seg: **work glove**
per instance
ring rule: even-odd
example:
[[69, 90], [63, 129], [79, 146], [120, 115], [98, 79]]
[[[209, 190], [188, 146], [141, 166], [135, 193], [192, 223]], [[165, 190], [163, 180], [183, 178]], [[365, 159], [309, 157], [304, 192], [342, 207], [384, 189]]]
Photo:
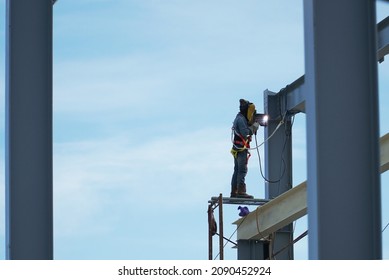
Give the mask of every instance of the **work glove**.
[[250, 127], [254, 135], [255, 134], [256, 134], [258, 129], [260, 125], [258, 122], [254, 122], [252, 126]]

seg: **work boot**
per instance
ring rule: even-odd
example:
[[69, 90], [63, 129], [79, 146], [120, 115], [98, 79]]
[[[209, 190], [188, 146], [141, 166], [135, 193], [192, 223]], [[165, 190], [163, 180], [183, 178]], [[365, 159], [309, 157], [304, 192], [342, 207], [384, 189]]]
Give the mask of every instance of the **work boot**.
[[241, 198], [253, 199], [254, 198], [253, 196], [246, 193], [246, 185], [244, 182], [243, 184], [239, 184], [238, 186], [237, 195], [236, 197]]
[[238, 190], [237, 186], [231, 186], [231, 192], [230, 197], [232, 198], [236, 198], [237, 196]]

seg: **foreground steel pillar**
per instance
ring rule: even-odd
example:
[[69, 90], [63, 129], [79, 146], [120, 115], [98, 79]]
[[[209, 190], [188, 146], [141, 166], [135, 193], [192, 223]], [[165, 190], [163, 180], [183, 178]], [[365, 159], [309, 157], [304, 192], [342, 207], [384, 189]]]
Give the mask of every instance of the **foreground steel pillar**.
[[378, 259], [382, 258], [379, 158], [378, 92], [377, 79], [376, 31], [375, 0], [352, 0], [326, 1], [304, 0], [305, 54], [305, 68], [308, 91], [306, 103], [307, 120], [308, 196], [309, 259]]
[[53, 230], [52, 177], [52, 0], [7, 0], [6, 33], [6, 259], [53, 259]]

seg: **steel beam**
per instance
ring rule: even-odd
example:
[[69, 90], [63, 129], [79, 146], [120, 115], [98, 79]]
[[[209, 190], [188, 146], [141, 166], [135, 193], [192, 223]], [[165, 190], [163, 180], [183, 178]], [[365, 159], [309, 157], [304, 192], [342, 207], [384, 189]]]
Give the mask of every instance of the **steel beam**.
[[[256, 239], [267, 238], [268, 235], [282, 228], [307, 214], [307, 188], [306, 181], [305, 181], [286, 192], [253, 211], [249, 215], [234, 222], [238, 226], [237, 233], [237, 239]], [[389, 133], [380, 138], [380, 166], [381, 174], [389, 170]]]
[[[284, 109], [292, 113], [297, 113], [301, 112], [305, 113], [305, 103], [306, 97], [309, 93], [305, 84], [305, 74], [299, 78], [276, 93], [280, 99], [280, 104], [286, 104]], [[378, 40], [377, 49], [377, 60], [381, 62], [383, 61], [385, 56], [389, 54], [389, 16], [377, 24], [377, 42]], [[346, 56], [341, 59], [347, 61], [349, 57]], [[270, 90], [265, 90], [265, 94], [266, 96]], [[280, 114], [284, 114], [283, 110]]]
[[352, 0], [330, 1], [304, 0], [305, 60], [305, 83], [310, 94], [306, 96], [307, 132], [308, 199], [309, 259], [382, 259], [381, 220], [381, 207], [379, 161], [378, 90], [375, 0]]
[[389, 17], [388, 17], [383, 20], [377, 25], [378, 33], [378, 55], [378, 61], [382, 62], [384, 60], [384, 56], [388, 54], [389, 54]]
[[[292, 180], [292, 130], [291, 115], [286, 115], [280, 116], [280, 112], [285, 111], [286, 104], [280, 103], [279, 97], [269, 92], [265, 96], [264, 106], [265, 112], [269, 117], [268, 125], [265, 128], [265, 139], [269, 139], [265, 144], [264, 150], [265, 156], [265, 199], [272, 199], [288, 191], [293, 187]], [[275, 233], [274, 240], [272, 243], [272, 248], [275, 252], [287, 246], [293, 239], [293, 225], [289, 224]], [[289, 246], [287, 250], [282, 251], [278, 256], [278, 259], [293, 259], [293, 247]]]
[[269, 242], [265, 241], [255, 240], [238, 240], [238, 260], [262, 260], [269, 259]]
[[279, 120], [278, 113], [283, 109], [280, 109], [278, 97], [270, 94], [265, 96], [265, 113], [269, 116], [269, 120], [264, 132], [264, 138], [269, 140], [265, 142], [264, 157], [265, 165], [265, 199], [272, 199], [289, 190], [293, 187], [292, 180], [292, 134], [291, 120], [290, 116], [284, 116]]
[[380, 169], [381, 173], [383, 173], [389, 170], [389, 133], [387, 133], [387, 134], [381, 137], [380, 140]]
[[53, 259], [53, 233], [52, 144], [52, 0], [37, 0], [33, 1], [7, 0], [6, 27], [6, 143], [6, 259]]
[[278, 92], [273, 92], [267, 89], [264, 92], [264, 107], [268, 108], [269, 97], [271, 97], [276, 100], [277, 100], [279, 107], [275, 109], [271, 109], [272, 119], [275, 120], [281, 120], [286, 111], [291, 114], [295, 114], [301, 112], [305, 112], [305, 102], [306, 90], [304, 84], [305, 79], [304, 75], [303, 75], [292, 83], [287, 85], [286, 87], [282, 89]]
[[[264, 94], [265, 98], [265, 108], [267, 107], [267, 103], [270, 95], [274, 100], [275, 98], [280, 106], [281, 107], [274, 111], [273, 119], [280, 120], [287, 110], [291, 113], [305, 112], [306, 100], [308, 93], [312, 91], [305, 83], [305, 74], [298, 79], [281, 90], [277, 93], [266, 90]], [[377, 50], [377, 58], [379, 61], [383, 61], [384, 56], [389, 53], [389, 17], [382, 21], [377, 25], [378, 43], [375, 50]], [[254, 232], [247, 234], [239, 233], [239, 232], [246, 230], [246, 226], [242, 226], [238, 232], [238, 238], [257, 238], [266, 233], [267, 228], [263, 228], [264, 232], [262, 232], [262, 226], [260, 232], [256, 231], [256, 236]], [[289, 218], [294, 215], [292, 213], [299, 213], [303, 215], [304, 211], [306, 211], [306, 201], [304, 205], [297, 205], [298, 209], [294, 209], [291, 213], [285, 213], [288, 217], [280, 218], [281, 221], [289, 221]], [[383, 139], [381, 139], [381, 163], [383, 159], [382, 157], [388, 154], [384, 149], [388, 149], [386, 144], [383, 144]], [[346, 64], [349, 59], [349, 54], [346, 50], [341, 57], [338, 58], [339, 61], [345, 61]], [[302, 198], [306, 196], [305, 187], [306, 187], [305, 182], [297, 188], [301, 193]], [[386, 164], [381, 165], [381, 172], [388, 170], [389, 164], [386, 159]], [[277, 226], [274, 227], [276, 231], [287, 224], [280, 222]], [[280, 210], [277, 205], [274, 209]], [[260, 214], [261, 220], [265, 217]], [[342, 35], [338, 38], [341, 42]], [[313, 30], [309, 27], [308, 32]], [[270, 221], [270, 225], [274, 226]], [[346, 18], [347, 21], [350, 18]], [[255, 224], [258, 224], [256, 220]], [[348, 70], [347, 68], [345, 74]]]
[[237, 232], [237, 240], [245, 239], [267, 239], [267, 236], [281, 229], [307, 213], [306, 182], [304, 182], [299, 185], [286, 192], [262, 206], [259, 207], [244, 218], [242, 218], [234, 222], [238, 227]]

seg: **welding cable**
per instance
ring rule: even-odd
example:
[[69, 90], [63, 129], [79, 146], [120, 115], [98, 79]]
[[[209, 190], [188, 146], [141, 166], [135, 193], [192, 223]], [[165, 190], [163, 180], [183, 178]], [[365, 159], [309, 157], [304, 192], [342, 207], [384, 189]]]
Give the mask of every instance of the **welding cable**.
[[386, 225], [382, 231], [382, 234], [384, 232], [389, 225], [389, 223], [387, 224]]
[[[263, 173], [260, 154], [258, 147], [257, 149], [258, 161], [259, 161], [260, 173], [262, 177], [266, 182], [271, 183], [279, 183], [283, 177], [285, 173], [286, 169], [286, 165], [285, 161], [283, 157], [281, 157], [282, 161], [282, 163], [283, 169], [281, 174], [279, 178], [280, 179], [274, 180], [267, 179]], [[255, 140], [257, 144], [257, 139], [255, 135]]]
[[[282, 164], [280, 167], [280, 175], [279, 179], [275, 180], [270, 180], [265, 177], [263, 173], [261, 161], [260, 154], [258, 147], [270, 139], [281, 126], [283, 124], [284, 124], [285, 119], [288, 112], [285, 112], [285, 113], [282, 118], [282, 119], [273, 132], [264, 142], [259, 145], [257, 143], [257, 139], [255, 134], [255, 136], [256, 148], [258, 156], [260, 171], [260, 173], [262, 177], [266, 182], [271, 183], [280, 183], [280, 182], [284, 175], [287, 167], [286, 168], [286, 163], [284, 157], [284, 153], [286, 146], [288, 135], [286, 129], [285, 131], [286, 135], [285, 139], [281, 153], [281, 158]], [[290, 129], [292, 128], [294, 121], [294, 114], [293, 116]], [[282, 166], [283, 168], [281, 172], [281, 170]]]
[[[256, 146], [252, 148], [249, 148], [249, 150], [252, 150], [257, 149], [261, 146], [263, 145], [273, 137], [274, 135], [284, 122], [284, 120], [282, 119], [275, 129], [272, 134], [261, 143], [258, 145], [256, 140]], [[255, 135], [255, 140], [256, 138], [256, 133]]]
[[[223, 250], [225, 247], [228, 243], [229, 242], [233, 243], [231, 241], [231, 240], [233, 236], [237, 231], [241, 225], [242, 225], [244, 221], [248, 216], [249, 215], [247, 215], [243, 217], [241, 222], [240, 223], [228, 239], [224, 237], [223, 238], [223, 239], [227, 239], [227, 242], [223, 244]], [[220, 255], [220, 251], [215, 257], [214, 260], [216, 260], [216, 258]]]
[[261, 234], [260, 230], [259, 223], [258, 213], [260, 208], [258, 207], [255, 211], [256, 220], [257, 232], [259, 234]]
[[[279, 122], [277, 126], [269, 137], [266, 138], [263, 142], [258, 145], [256, 141], [256, 147], [250, 148], [252, 150], [257, 149], [261, 146], [263, 145], [272, 138], [280, 127], [284, 124], [286, 116], [288, 112], [285, 112], [283, 116], [282, 117], [281, 121]], [[256, 135], [255, 133], [255, 137], [256, 139]]]
[[[234, 142], [234, 134], [236, 134], [235, 130], [232, 127], [231, 137], [231, 141], [233, 145], [234, 148], [238, 149], [238, 151], [242, 151], [246, 149], [249, 150], [253, 150], [257, 149], [261, 146], [263, 145], [272, 138], [277, 131], [284, 123], [285, 115], [284, 116], [275, 129], [269, 137], [268, 137], [261, 143], [258, 145], [256, 142], [256, 147], [250, 148], [245, 147], [241, 148], [237, 147]], [[256, 139], [256, 135], [255, 133], [255, 137]]]
[[[285, 134], [285, 139], [281, 153], [281, 158], [284, 168], [281, 178], [282, 178], [287, 168], [286, 161], [285, 163], [284, 153], [287, 143], [288, 139], [290, 139], [291, 135], [291, 133], [295, 118], [295, 115], [292, 115], [292, 118], [290, 123], [290, 127], [288, 129], [286, 125], [284, 130]], [[279, 181], [277, 194], [278, 192], [279, 194], [281, 185]], [[280, 174], [281, 172], [281, 165], [280, 167]], [[290, 186], [292, 183], [293, 182], [290, 182]]]

